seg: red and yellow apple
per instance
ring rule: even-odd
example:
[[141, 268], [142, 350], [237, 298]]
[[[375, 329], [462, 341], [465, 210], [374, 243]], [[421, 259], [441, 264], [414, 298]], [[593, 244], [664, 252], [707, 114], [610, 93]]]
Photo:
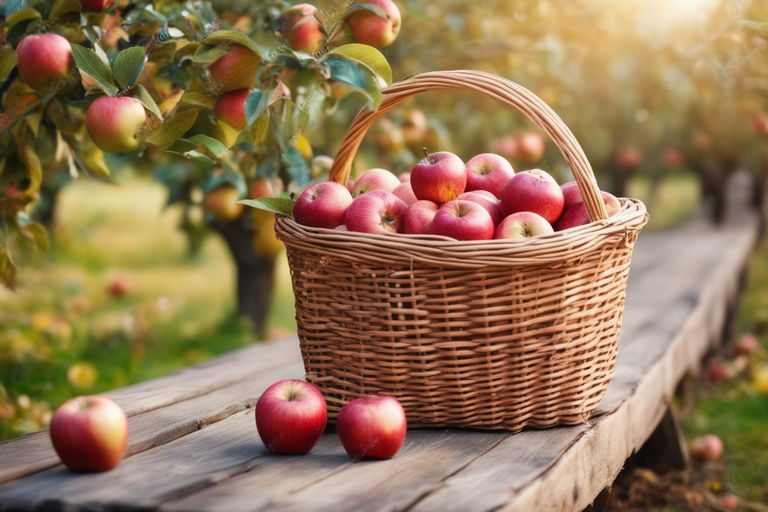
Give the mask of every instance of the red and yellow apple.
[[325, 399], [316, 387], [304, 381], [287, 379], [276, 382], [266, 389], [257, 402], [255, 408], [255, 421], [260, 438], [270, 452], [282, 454], [307, 454], [319, 439], [325, 428], [327, 420], [327, 409]]
[[141, 132], [147, 121], [146, 111], [142, 103], [137, 99], [126, 96], [113, 97], [103, 96], [96, 99], [89, 107], [86, 116], [86, 129], [91, 139], [98, 148], [105, 152], [112, 153], [119, 153], [132, 151], [138, 148], [141, 143]]
[[398, 35], [401, 24], [401, 15], [395, 3], [391, 0], [361, 0], [356, 4], [368, 5], [376, 7], [382, 11], [383, 17], [367, 9], [357, 9], [345, 20], [355, 42], [368, 45], [378, 48], [386, 47], [392, 44]]
[[513, 177], [515, 173], [512, 166], [506, 159], [499, 155], [492, 153], [483, 153], [475, 156], [466, 163], [467, 177], [466, 191], [481, 190], [485, 190], [490, 192], [498, 198], [507, 182]]
[[337, 422], [337, 431], [343, 446], [348, 455], [355, 460], [359, 460], [367, 458], [386, 459], [392, 458], [399, 450], [405, 438], [407, 430], [406, 415], [401, 405], [395, 398], [387, 396], [368, 396], [349, 401], [339, 412]]
[[258, 54], [241, 45], [234, 44], [230, 44], [227, 53], [209, 65], [208, 68], [209, 73], [221, 92], [227, 92], [242, 89], [247, 89], [251, 87], [256, 73], [261, 65], [261, 60]]
[[321, 23], [316, 16], [317, 8], [310, 4], [304, 3], [292, 6], [283, 16], [280, 33], [286, 39], [293, 50], [314, 54], [322, 46], [325, 36], [323, 32]]
[[244, 205], [236, 202], [240, 199], [240, 195], [236, 187], [228, 183], [217, 186], [206, 193], [203, 199], [203, 209], [212, 215], [215, 220], [219, 222], [230, 222], [238, 218], [243, 213]]
[[443, 151], [429, 154], [412, 168], [410, 175], [410, 182], [415, 196], [421, 200], [429, 200], [441, 205], [454, 200], [465, 191], [467, 179], [467, 173], [465, 164], [456, 154]]
[[225, 93], [219, 96], [213, 110], [213, 113], [217, 120], [225, 122], [237, 130], [243, 130], [247, 126], [245, 110], [245, 102], [250, 93], [250, 89], [242, 89]]
[[382, 190], [373, 190], [356, 197], [350, 205], [346, 212], [343, 223], [348, 231], [352, 231], [375, 234], [387, 234], [400, 232], [404, 215], [408, 207], [406, 203], [390, 192]]
[[74, 63], [69, 41], [61, 35], [52, 33], [26, 35], [19, 43], [17, 47], [17, 68], [23, 80], [33, 89], [42, 89], [52, 84], [68, 74]]

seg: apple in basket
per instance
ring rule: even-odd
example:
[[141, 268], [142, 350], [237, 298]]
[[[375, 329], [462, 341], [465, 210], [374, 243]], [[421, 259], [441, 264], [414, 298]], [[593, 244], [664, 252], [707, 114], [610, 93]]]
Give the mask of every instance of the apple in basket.
[[373, 190], [356, 197], [346, 210], [343, 223], [349, 231], [354, 231], [375, 234], [383, 234], [396, 233], [401, 231], [403, 217], [408, 207], [406, 203], [390, 192], [382, 190]]
[[392, 193], [401, 183], [398, 177], [386, 169], [378, 168], [374, 168], [368, 170], [363, 173], [355, 180], [353, 185], [350, 189], [352, 196], [356, 197], [373, 190], [384, 190]]
[[434, 217], [439, 208], [437, 204], [431, 201], [425, 200], [420, 200], [408, 206], [403, 221], [402, 232], [406, 234], [427, 234], [431, 233], [431, 228]]
[[[566, 208], [561, 216], [555, 224], [555, 231], [561, 231], [572, 227], [589, 224], [589, 217], [586, 206], [583, 202], [578, 202]], [[600, 191], [603, 200], [606, 207], [608, 217], [613, 216], [621, 210], [621, 205], [618, 199], [613, 195], [604, 191]]]
[[489, 191], [498, 198], [501, 194], [502, 189], [515, 173], [511, 164], [502, 156], [492, 153], [483, 153], [475, 156], [466, 163], [467, 178], [466, 191], [483, 190]]
[[486, 190], [472, 190], [461, 194], [457, 199], [470, 201], [479, 204], [485, 208], [491, 216], [491, 217], [495, 226], [503, 219], [500, 200], [490, 192]]
[[268, 387], [260, 397], [255, 407], [255, 419], [258, 432], [265, 446], [273, 453], [286, 454], [306, 454], [312, 449], [324, 431], [327, 420], [327, 409], [325, 399], [317, 388], [311, 384], [302, 380], [285, 379], [277, 382]]
[[386, 459], [391, 458], [398, 452], [405, 438], [407, 427], [406, 417], [403, 407], [395, 398], [388, 396], [365, 396], [351, 401], [344, 405], [339, 413], [337, 421], [337, 429], [339, 437], [345, 450], [351, 458], [358, 460], [366, 458]]
[[556, 222], [562, 213], [564, 206], [564, 200], [563, 193], [555, 179], [548, 173], [540, 169], [532, 169], [518, 173], [509, 180], [502, 190], [501, 199], [502, 212], [506, 216], [516, 212], [529, 211], [539, 214], [551, 223]]
[[442, 205], [435, 215], [432, 224], [432, 233], [445, 236], [451, 237], [457, 240], [487, 240], [493, 238], [495, 228], [492, 217], [483, 206], [472, 201], [460, 200], [455, 200]]
[[338, 183], [330, 181], [324, 181], [309, 186], [298, 198], [293, 208], [293, 215], [296, 221], [304, 225], [315, 227], [333, 228], [344, 223], [345, 212], [354, 200], [347, 188]]
[[525, 211], [511, 214], [501, 221], [496, 228], [494, 235], [494, 239], [505, 239], [522, 238], [553, 233], [554, 231], [550, 223], [541, 216], [535, 213]]
[[464, 162], [455, 154], [443, 151], [430, 154], [424, 149], [425, 157], [411, 169], [410, 182], [415, 196], [421, 200], [429, 200], [440, 205], [456, 199], [465, 189], [467, 181], [467, 174]]

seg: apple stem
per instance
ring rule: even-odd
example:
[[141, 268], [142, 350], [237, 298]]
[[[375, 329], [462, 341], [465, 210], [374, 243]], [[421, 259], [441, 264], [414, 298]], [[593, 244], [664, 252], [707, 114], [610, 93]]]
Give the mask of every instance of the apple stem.
[[424, 153], [426, 157], [427, 163], [431, 164], [430, 165], [434, 164], [434, 162], [431, 157], [428, 151], [427, 147], [423, 147], [422, 150]]

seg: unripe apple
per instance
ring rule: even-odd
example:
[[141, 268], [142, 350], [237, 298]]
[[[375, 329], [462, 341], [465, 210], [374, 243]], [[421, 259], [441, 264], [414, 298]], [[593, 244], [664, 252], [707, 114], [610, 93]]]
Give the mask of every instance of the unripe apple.
[[312, 159], [310, 167], [311, 167], [311, 176], [313, 179], [318, 178], [322, 176], [328, 176], [330, 170], [333, 164], [334, 160], [333, 158], [327, 155], [317, 155]]
[[222, 92], [227, 92], [242, 89], [246, 89], [250, 88], [261, 63], [260, 57], [255, 53], [249, 49], [243, 46], [235, 44], [230, 44], [228, 53], [219, 58], [208, 66], [208, 70], [214, 81]]
[[325, 36], [323, 32], [321, 22], [316, 18], [317, 9], [314, 5], [306, 4], [298, 4], [290, 8], [284, 16], [280, 32], [287, 41], [293, 50], [314, 54], [322, 45]]
[[216, 104], [213, 111], [215, 117], [219, 120], [225, 122], [238, 130], [243, 130], [247, 126], [245, 110], [245, 102], [250, 93], [250, 89], [243, 89], [225, 93], [218, 97]]
[[33, 89], [41, 89], [50, 85], [57, 80], [67, 75], [74, 62], [69, 41], [61, 35], [52, 33], [27, 35], [17, 45], [18, 70], [23, 80]]
[[283, 242], [277, 238], [274, 227], [275, 221], [275, 214], [261, 210], [253, 209], [253, 219], [252, 226], [253, 232], [252, 245], [254, 254], [257, 256], [270, 259], [275, 257], [285, 249]]
[[95, 100], [88, 109], [86, 117], [86, 126], [89, 136], [97, 147], [103, 151], [110, 153], [120, 153], [134, 150], [138, 148], [141, 142], [140, 132], [147, 120], [146, 112], [142, 103], [137, 99], [128, 96], [116, 97], [103, 96]]
[[358, 4], [375, 6], [382, 10], [386, 17], [380, 17], [375, 13], [365, 9], [361, 9], [351, 14], [347, 20], [348, 26], [355, 42], [379, 48], [387, 47], [393, 43], [399, 32], [401, 24], [401, 16], [398, 8], [392, 0], [361, 0]]
[[240, 198], [237, 188], [231, 184], [225, 183], [213, 189], [206, 193], [203, 199], [203, 208], [213, 216], [216, 221], [223, 222], [229, 222], [239, 217], [244, 209], [244, 205], [237, 203]]
[[111, 6], [114, 2], [114, 0], [80, 0], [81, 8], [86, 11], [101, 12]]

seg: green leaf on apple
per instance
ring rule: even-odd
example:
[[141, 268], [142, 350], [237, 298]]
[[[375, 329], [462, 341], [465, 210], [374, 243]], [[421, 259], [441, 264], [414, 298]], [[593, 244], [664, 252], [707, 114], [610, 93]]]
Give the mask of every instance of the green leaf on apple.
[[52, 21], [57, 19], [63, 15], [72, 12], [76, 12], [80, 11], [80, 4], [78, 0], [56, 0], [53, 4], [48, 14], [48, 20]]
[[204, 134], [197, 134], [185, 140], [191, 141], [198, 146], [202, 146], [217, 158], [219, 158], [227, 152], [227, 147], [217, 139]]
[[10, 47], [5, 47], [0, 50], [0, 83], [5, 82], [17, 63], [17, 53]]
[[245, 100], [245, 111], [247, 126], [251, 127], [256, 120], [266, 111], [269, 105], [269, 99], [272, 94], [272, 91], [265, 92], [258, 89], [253, 89]]
[[25, 7], [18, 10], [13, 13], [6, 18], [6, 26], [11, 27], [18, 23], [35, 19], [42, 19], [41, 14], [35, 9], [31, 7]]
[[162, 113], [159, 108], [155, 101], [143, 85], [137, 84], [134, 89], [132, 95], [137, 99], [151, 112], [159, 119], [163, 119]]
[[375, 76], [367, 67], [363, 67], [348, 60], [343, 58], [330, 58], [325, 60], [325, 64], [328, 68], [332, 79], [343, 83], [364, 94], [369, 100], [374, 111], [379, 106], [382, 100], [382, 96], [380, 88], [376, 81]]
[[193, 55], [192, 60], [193, 62], [201, 64], [209, 64], [214, 62], [228, 53], [227, 49], [221, 46], [200, 45]]
[[264, 60], [271, 60], [274, 56], [274, 50], [271, 46], [266, 39], [259, 44], [248, 36], [240, 32], [233, 30], [218, 30], [207, 35], [201, 42], [206, 45], [225, 44], [237, 44], [245, 47], [257, 54]]
[[365, 44], [352, 43], [337, 47], [327, 53], [328, 56], [337, 55], [350, 60], [354, 62], [365, 66], [378, 75], [389, 85], [392, 81], [392, 72], [389, 64], [384, 56], [380, 51], [373, 47]]
[[146, 140], [150, 143], [155, 145], [163, 149], [168, 149], [188, 131], [194, 124], [198, 116], [199, 111], [195, 109], [190, 109], [181, 112], [166, 120], [160, 128], [148, 136]]
[[357, 11], [365, 10], [373, 13], [382, 18], [387, 18], [387, 14], [379, 7], [375, 5], [370, 4], [366, 4], [352, 3], [345, 12], [345, 18]]
[[121, 51], [117, 55], [112, 66], [114, 77], [120, 86], [124, 88], [133, 85], [136, 81], [144, 68], [146, 61], [146, 55], [143, 47], [138, 46], [134, 46]]
[[274, 213], [291, 217], [293, 216], [293, 208], [295, 201], [287, 197], [260, 197], [262, 198], [239, 200], [237, 203], [262, 210]]
[[117, 95], [118, 89], [114, 84], [111, 69], [102, 60], [95, 51], [78, 44], [72, 44], [72, 51], [73, 57], [78, 68], [84, 73], [92, 77], [102, 90], [109, 95], [112, 96]]

